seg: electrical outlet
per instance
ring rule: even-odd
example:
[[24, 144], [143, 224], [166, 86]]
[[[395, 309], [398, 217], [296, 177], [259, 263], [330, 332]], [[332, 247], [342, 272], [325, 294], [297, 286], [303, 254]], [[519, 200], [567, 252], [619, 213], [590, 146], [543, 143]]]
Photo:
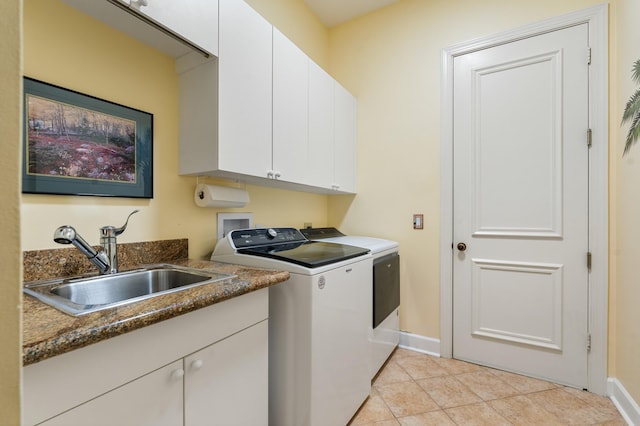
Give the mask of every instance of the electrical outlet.
[[304, 228], [306, 229], [311, 228], [313, 227], [311, 222], [305, 222], [304, 224]]

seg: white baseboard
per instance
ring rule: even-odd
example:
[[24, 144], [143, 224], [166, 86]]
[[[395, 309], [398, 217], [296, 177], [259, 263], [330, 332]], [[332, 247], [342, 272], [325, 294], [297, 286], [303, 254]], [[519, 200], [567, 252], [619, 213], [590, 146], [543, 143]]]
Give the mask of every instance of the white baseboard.
[[640, 407], [627, 391], [619, 380], [615, 378], [609, 378], [607, 381], [607, 392], [610, 398], [627, 423], [630, 425], [640, 425]]
[[440, 340], [409, 333], [401, 331], [400, 334], [399, 347], [435, 356], [440, 356]]

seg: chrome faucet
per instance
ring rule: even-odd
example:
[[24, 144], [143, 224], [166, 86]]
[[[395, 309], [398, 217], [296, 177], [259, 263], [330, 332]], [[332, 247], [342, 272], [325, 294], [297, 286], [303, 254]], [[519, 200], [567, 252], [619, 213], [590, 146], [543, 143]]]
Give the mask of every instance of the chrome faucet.
[[112, 274], [118, 272], [117, 251], [117, 236], [123, 233], [127, 227], [129, 218], [140, 210], [135, 210], [128, 216], [124, 225], [119, 228], [112, 226], [105, 226], [100, 228], [100, 242], [102, 246], [102, 250], [98, 251], [94, 250], [76, 231], [72, 226], [67, 225], [61, 226], [55, 230], [53, 238], [56, 243], [65, 244], [72, 244], [77, 248], [99, 269], [101, 274]]

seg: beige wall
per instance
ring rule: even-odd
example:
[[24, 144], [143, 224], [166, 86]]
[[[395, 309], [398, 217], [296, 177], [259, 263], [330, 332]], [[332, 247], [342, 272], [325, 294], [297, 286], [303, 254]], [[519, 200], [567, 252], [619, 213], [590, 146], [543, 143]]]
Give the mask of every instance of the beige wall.
[[310, 57], [323, 68], [327, 69], [329, 58], [328, 30], [302, 0], [245, 0], [249, 4], [286, 36], [297, 44]]
[[0, 231], [3, 236], [0, 246], [0, 272], [2, 270], [0, 308], [0, 423], [16, 426], [20, 421], [21, 330], [20, 325], [21, 284], [22, 278], [21, 265], [22, 261], [20, 243], [19, 164], [20, 152], [21, 86], [21, 0], [5, 0], [0, 3], [0, 52], [2, 56], [0, 63], [0, 127], [2, 154], [0, 158], [0, 175], [2, 182], [0, 186]]
[[[178, 177], [178, 88], [173, 59], [152, 49], [56, 0], [25, 0], [24, 69], [27, 76], [152, 113], [154, 117], [154, 198], [150, 200], [69, 196], [51, 196], [28, 194], [22, 195], [22, 244], [24, 250], [60, 247], [52, 241], [52, 232], [59, 225], [72, 224], [89, 243], [98, 244], [98, 227], [106, 225], [120, 226], [130, 211], [140, 209], [140, 213], [133, 217], [126, 232], [118, 240], [127, 242], [189, 237], [191, 258], [207, 257], [214, 248], [216, 231], [216, 209], [203, 209], [195, 206], [193, 199], [196, 177]], [[242, 210], [224, 210], [254, 212], [254, 221], [258, 224], [302, 227], [305, 221], [321, 226], [327, 223], [327, 196], [247, 186], [252, 201]], [[308, 31], [293, 40], [322, 57], [326, 49], [326, 30], [322, 29]], [[257, 4], [268, 5], [263, 12], [270, 19], [283, 21], [287, 10], [276, 3], [253, 0]], [[307, 22], [310, 29], [317, 28], [317, 20], [297, 8], [292, 14], [300, 26]], [[245, 185], [228, 182], [225, 184], [243, 187]], [[294, 28], [292, 38], [301, 32]]]
[[628, 125], [620, 126], [620, 121], [625, 104], [633, 93], [640, 87], [631, 81], [631, 68], [634, 62], [640, 58], [640, 24], [640, 3], [636, 0], [617, 0], [616, 9], [612, 15], [611, 50], [611, 141], [610, 145], [611, 155], [611, 238], [610, 347], [610, 375], [620, 380], [636, 401], [640, 403], [640, 311], [638, 307], [640, 300], [640, 271], [637, 266], [640, 255], [640, 220], [640, 146], [634, 146], [628, 155], [621, 157]]

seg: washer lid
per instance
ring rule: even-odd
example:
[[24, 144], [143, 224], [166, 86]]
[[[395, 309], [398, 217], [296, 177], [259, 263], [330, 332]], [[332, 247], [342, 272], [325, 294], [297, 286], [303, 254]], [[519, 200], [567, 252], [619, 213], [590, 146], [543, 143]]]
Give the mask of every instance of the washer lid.
[[236, 248], [236, 253], [270, 258], [300, 265], [309, 268], [314, 268], [361, 256], [369, 253], [369, 249], [336, 243], [319, 241], [309, 241], [294, 228], [260, 228], [254, 229], [231, 231], [230, 238]]
[[316, 240], [351, 245], [366, 248], [370, 250], [372, 254], [380, 253], [386, 250], [396, 249], [400, 248], [398, 242], [384, 239], [362, 236], [347, 236], [335, 228], [329, 228], [309, 228], [301, 229], [300, 232], [307, 238], [311, 240]]

